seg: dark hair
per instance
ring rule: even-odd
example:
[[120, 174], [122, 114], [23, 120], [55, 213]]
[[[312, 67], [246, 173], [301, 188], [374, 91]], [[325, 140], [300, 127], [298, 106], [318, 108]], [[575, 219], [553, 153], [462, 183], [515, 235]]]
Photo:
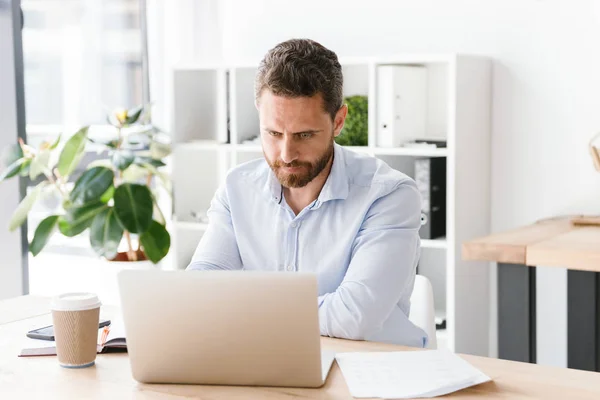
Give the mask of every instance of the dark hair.
[[335, 53], [315, 41], [307, 39], [293, 39], [278, 44], [268, 52], [260, 63], [255, 80], [255, 97], [257, 102], [263, 90], [267, 89], [277, 96], [292, 97], [311, 97], [320, 93], [323, 98], [325, 111], [330, 114], [333, 120], [343, 101], [343, 78], [341, 66]]

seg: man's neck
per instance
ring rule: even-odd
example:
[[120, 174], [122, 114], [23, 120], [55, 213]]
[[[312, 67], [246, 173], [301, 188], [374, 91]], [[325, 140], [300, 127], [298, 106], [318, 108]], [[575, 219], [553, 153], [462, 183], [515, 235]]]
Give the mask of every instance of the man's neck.
[[330, 173], [332, 166], [334, 157], [331, 158], [327, 165], [320, 174], [305, 186], [301, 188], [290, 188], [284, 187], [283, 191], [286, 202], [296, 215], [307, 206], [317, 199]]

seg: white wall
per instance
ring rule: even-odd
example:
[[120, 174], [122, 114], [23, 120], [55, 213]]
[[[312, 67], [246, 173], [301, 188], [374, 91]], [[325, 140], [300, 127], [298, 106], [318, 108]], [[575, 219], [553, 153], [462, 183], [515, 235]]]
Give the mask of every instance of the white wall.
[[[181, 61], [217, 59], [258, 61], [271, 46], [292, 37], [308, 37], [319, 41], [342, 56], [361, 56], [393, 54], [403, 52], [455, 52], [485, 55], [494, 59], [493, 84], [492, 189], [492, 228], [497, 231], [533, 222], [541, 218], [570, 213], [600, 213], [600, 175], [594, 172], [587, 150], [587, 141], [600, 126], [600, 3], [592, 0], [437, 0], [334, 0], [309, 0], [294, 2], [274, 0], [252, 1], [229, 0], [220, 4], [220, 24], [208, 27], [210, 34], [199, 35], [210, 43], [223, 43], [218, 50], [198, 52], [191, 47], [180, 53]], [[495, 293], [493, 289], [491, 305], [492, 348], [496, 348]], [[544, 281], [544, 285], [564, 284], [565, 274]], [[204, 0], [203, 5], [214, 4], [214, 0]], [[490, 287], [495, 288], [495, 277]]]
[[478, 0], [399, 1], [395, 0], [337, 1], [310, 0], [292, 4], [275, 0], [240, 2], [230, 0], [223, 29], [224, 58], [258, 60], [273, 44], [291, 37], [309, 37], [321, 42], [342, 56], [378, 55], [405, 52], [459, 52], [485, 55], [494, 58], [493, 139], [493, 228], [498, 230], [534, 221], [539, 218], [565, 213], [600, 212], [600, 175], [594, 172], [587, 151], [587, 141], [600, 127], [600, 2], [576, 0], [551, 1], [509, 0], [482, 1]]

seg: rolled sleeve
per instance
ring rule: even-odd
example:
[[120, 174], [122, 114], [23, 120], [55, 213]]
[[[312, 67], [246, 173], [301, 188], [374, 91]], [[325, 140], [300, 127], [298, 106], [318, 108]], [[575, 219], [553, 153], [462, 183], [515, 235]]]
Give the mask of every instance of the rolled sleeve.
[[403, 182], [389, 194], [376, 200], [371, 206], [353, 243], [351, 261], [342, 282], [335, 292], [325, 294], [319, 297], [319, 310], [320, 330], [322, 335], [358, 340], [362, 340], [379, 331], [401, 299], [412, 292], [417, 263], [420, 255], [420, 240], [418, 232], [420, 224], [421, 199], [413, 180]]
[[191, 262], [185, 270], [231, 270], [242, 269], [242, 263], [236, 239], [230, 211], [226, 188], [223, 184], [217, 191], [211, 202], [211, 206], [207, 213], [209, 220], [208, 228], [203, 235], [196, 249]]

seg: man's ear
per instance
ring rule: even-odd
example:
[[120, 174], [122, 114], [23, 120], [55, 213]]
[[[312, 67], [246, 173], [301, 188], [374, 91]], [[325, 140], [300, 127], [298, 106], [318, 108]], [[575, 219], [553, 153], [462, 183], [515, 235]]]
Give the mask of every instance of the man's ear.
[[348, 112], [348, 106], [344, 103], [341, 108], [337, 111], [334, 121], [334, 137], [337, 137], [341, 132], [343, 128]]

